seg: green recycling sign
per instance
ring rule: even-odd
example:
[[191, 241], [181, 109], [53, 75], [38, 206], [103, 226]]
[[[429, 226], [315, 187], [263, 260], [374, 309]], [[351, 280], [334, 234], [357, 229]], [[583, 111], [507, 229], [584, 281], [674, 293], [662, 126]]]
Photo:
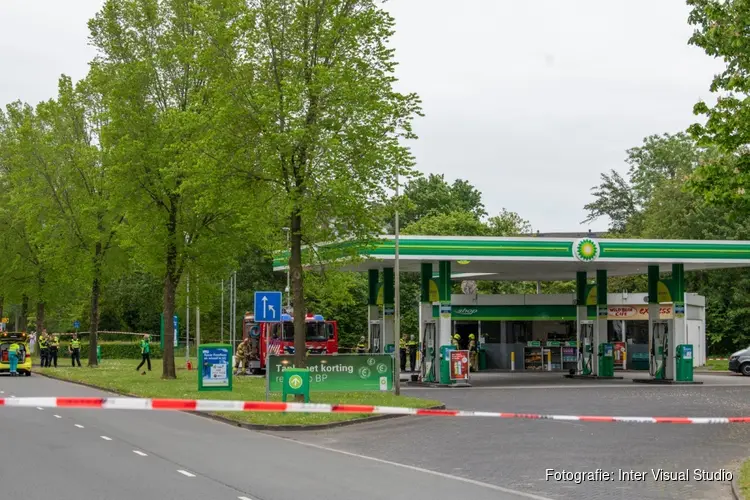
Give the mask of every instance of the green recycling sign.
[[[394, 364], [392, 355], [362, 355], [311, 355], [306, 358], [310, 379], [310, 390], [322, 392], [374, 391], [391, 391], [393, 387]], [[283, 371], [289, 368], [294, 368], [294, 356], [270, 356], [269, 365], [269, 383], [271, 392], [281, 392], [283, 384]], [[302, 385], [303, 381], [301, 377], [295, 374], [288, 378], [289, 387], [295, 389]]]

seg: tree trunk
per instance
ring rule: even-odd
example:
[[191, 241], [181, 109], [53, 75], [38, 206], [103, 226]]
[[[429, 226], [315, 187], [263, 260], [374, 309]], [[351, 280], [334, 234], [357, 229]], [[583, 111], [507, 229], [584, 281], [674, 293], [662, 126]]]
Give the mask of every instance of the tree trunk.
[[88, 367], [94, 367], [98, 366], [97, 351], [98, 339], [99, 309], [99, 301], [101, 290], [101, 271], [102, 243], [98, 241], [95, 248], [93, 275], [91, 290], [91, 302], [89, 324], [89, 342]]
[[[3, 318], [4, 316], [4, 296], [0, 296], [0, 318]], [[6, 327], [7, 329], [7, 324]]]
[[27, 319], [29, 308], [29, 298], [25, 293], [22, 297], [21, 311], [20, 316], [20, 321], [19, 325], [18, 330], [22, 332], [25, 332], [27, 328]]
[[172, 319], [175, 311], [175, 303], [176, 289], [178, 285], [177, 266], [177, 211], [175, 199], [171, 202], [167, 227], [168, 233], [166, 259], [166, 269], [164, 281], [163, 296], [164, 349], [163, 352], [163, 371], [162, 378], [167, 379], [176, 379], [176, 373], [174, 355], [174, 339], [175, 333]]
[[[301, 368], [306, 366], [306, 333], [305, 322], [306, 308], [304, 299], [303, 280], [303, 274], [301, 252], [302, 241], [301, 228], [301, 214], [295, 209], [291, 217], [290, 232], [291, 253], [289, 263], [292, 285], [293, 301], [294, 347], [295, 351], [294, 360], [295, 366]], [[296, 395], [295, 400], [303, 401], [303, 395]]]
[[45, 302], [39, 301], [36, 308], [36, 328], [37, 334], [42, 331], [44, 327], [45, 317]]

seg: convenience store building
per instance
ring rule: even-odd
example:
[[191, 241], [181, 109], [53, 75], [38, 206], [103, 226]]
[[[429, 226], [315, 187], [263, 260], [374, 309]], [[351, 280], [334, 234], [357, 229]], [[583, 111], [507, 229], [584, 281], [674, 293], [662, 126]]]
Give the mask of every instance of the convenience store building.
[[[750, 266], [750, 241], [635, 240], [603, 239], [592, 237], [466, 237], [409, 235], [399, 238], [399, 264], [401, 272], [419, 273], [421, 282], [419, 303], [420, 339], [434, 338], [437, 347], [450, 345], [453, 332], [466, 333], [471, 329], [485, 336], [490, 353], [490, 367], [508, 368], [510, 352], [516, 352], [517, 370], [528, 347], [538, 347], [527, 342], [549, 343], [551, 337], [577, 339], [584, 323], [593, 322], [593, 342], [596, 346], [618, 336], [631, 347], [626, 359], [629, 367], [643, 367], [643, 357], [656, 323], [668, 322], [668, 342], [671, 354], [667, 361], [667, 378], [671, 378], [675, 368], [674, 346], [692, 343], [696, 352], [694, 364], [705, 363], [705, 300], [685, 290], [684, 272]], [[323, 255], [340, 270], [367, 273], [369, 282], [368, 305], [369, 339], [378, 339], [378, 352], [392, 348], [395, 340], [394, 321], [395, 237], [387, 235], [364, 245], [353, 241], [337, 242], [316, 247], [315, 252], [303, 249], [303, 258], [313, 266], [317, 256]], [[458, 295], [458, 283], [468, 280], [530, 282], [574, 281], [576, 293], [559, 295]], [[628, 291], [627, 295], [608, 292], [608, 277], [647, 275], [647, 289]], [[288, 253], [281, 253], [274, 260], [274, 270], [287, 269]], [[595, 347], [593, 357], [593, 372], [597, 375], [598, 355]], [[551, 342], [575, 342], [571, 340], [552, 340]]]

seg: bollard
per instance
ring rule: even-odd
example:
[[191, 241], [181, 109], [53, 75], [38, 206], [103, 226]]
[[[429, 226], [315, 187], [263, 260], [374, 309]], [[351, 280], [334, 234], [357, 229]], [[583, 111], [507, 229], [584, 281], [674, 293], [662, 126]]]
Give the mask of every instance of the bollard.
[[548, 349], [547, 352], [548, 370], [548, 371], [552, 371], [551, 361], [552, 357], [552, 354], [551, 349]]
[[510, 354], [511, 360], [511, 371], [515, 371], [515, 352], [511, 352]]

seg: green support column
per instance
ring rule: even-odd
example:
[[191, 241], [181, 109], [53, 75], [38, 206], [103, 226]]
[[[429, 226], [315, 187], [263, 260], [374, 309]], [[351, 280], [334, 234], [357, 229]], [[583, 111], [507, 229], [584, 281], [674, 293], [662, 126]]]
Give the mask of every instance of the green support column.
[[607, 343], [608, 309], [608, 295], [607, 270], [596, 270], [597, 317], [594, 329], [593, 355], [592, 357], [593, 371], [595, 375], [600, 376], [599, 367], [599, 349], [601, 344]]
[[[687, 325], [685, 315], [686, 308], [685, 301], [684, 264], [672, 264], [672, 294], [674, 317], [672, 332], [669, 339], [669, 354], [667, 366], [667, 375], [671, 380], [676, 378], [677, 371], [675, 354], [678, 348], [677, 346], [689, 344], [687, 334]], [[692, 365], [694, 360], [691, 358], [682, 362]]]
[[577, 373], [590, 376], [592, 368], [592, 359], [589, 353], [585, 351], [584, 341], [582, 337], [583, 328], [580, 323], [588, 321], [587, 296], [588, 280], [586, 271], [580, 271], [576, 273], [576, 337], [578, 349], [582, 351], [578, 356]]
[[384, 353], [392, 352], [395, 347], [394, 310], [395, 294], [395, 276], [393, 268], [383, 268], [383, 339]]
[[[442, 346], [449, 346], [451, 343], [452, 327], [451, 312], [451, 296], [452, 292], [451, 269], [451, 261], [439, 261], [439, 280], [438, 285], [440, 300], [440, 318], [438, 324], [438, 350]], [[448, 360], [440, 358], [440, 368], [437, 372], [439, 377], [438, 380], [440, 384], [449, 384], [450, 382], [448, 375]]]
[[650, 265], [648, 268], [648, 284], [647, 288], [648, 296], [648, 304], [659, 304], [658, 295], [658, 286], [660, 278], [660, 273], [659, 266]]
[[[432, 308], [432, 303], [430, 299], [430, 287], [433, 277], [433, 267], [432, 263], [422, 263], [420, 267], [421, 275], [420, 299], [419, 308], [419, 338], [420, 346], [425, 346], [425, 350], [418, 353], [418, 366], [423, 375], [424, 382], [435, 382], [437, 378], [435, 371], [437, 367], [436, 358], [436, 345], [438, 341], [437, 334], [437, 325], [433, 317]], [[429, 333], [429, 341], [425, 337], [425, 333]]]
[[431, 263], [421, 263], [421, 287], [420, 302], [425, 303], [430, 302], [430, 283], [432, 279], [433, 272], [432, 270], [433, 268]]
[[439, 281], [438, 285], [440, 298], [441, 303], [446, 303], [450, 304], [452, 291], [451, 270], [451, 261], [439, 261]]
[[576, 306], [587, 306], [586, 302], [587, 280], [587, 272], [583, 271], [584, 272], [576, 272]]
[[648, 265], [648, 284], [647, 288], [648, 294], [648, 317], [649, 339], [649, 354], [653, 349], [656, 353], [656, 356], [650, 355], [649, 359], [650, 367], [650, 372], [655, 374], [654, 377], [658, 379], [662, 379], [666, 378], [666, 365], [661, 361], [663, 360], [659, 346], [654, 346], [654, 322], [660, 320], [660, 308], [658, 294], [658, 287], [660, 279], [660, 269], [658, 265]]
[[379, 290], [379, 271], [376, 269], [372, 269], [368, 271], [368, 306], [377, 306], [377, 301]]

